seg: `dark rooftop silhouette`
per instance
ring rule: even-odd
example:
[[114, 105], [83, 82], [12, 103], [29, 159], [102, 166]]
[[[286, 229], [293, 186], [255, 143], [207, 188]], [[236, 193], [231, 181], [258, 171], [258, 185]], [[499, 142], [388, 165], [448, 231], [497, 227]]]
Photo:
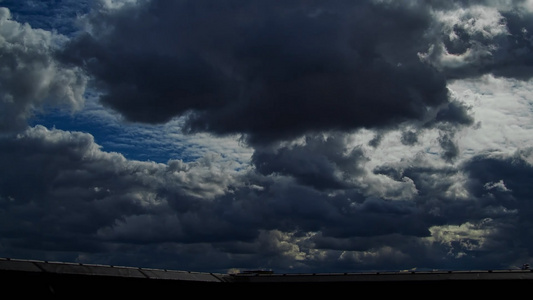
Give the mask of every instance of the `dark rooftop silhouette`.
[[[397, 292], [405, 288], [438, 286], [445, 287], [455, 287], [467, 285], [471, 287], [497, 287], [511, 284], [522, 287], [533, 283], [533, 271], [526, 266], [521, 269], [509, 270], [432, 271], [364, 272], [344, 273], [280, 274], [270, 271], [246, 271], [234, 274], [223, 274], [116, 266], [43, 261], [0, 258], [0, 276], [4, 292], [12, 290], [22, 295], [90, 295], [105, 294], [136, 295], [175, 292], [194, 291], [195, 295], [232, 290], [236, 287], [241, 291], [250, 289], [256, 291], [260, 290], [262, 295], [280, 292], [280, 288], [287, 292], [296, 287], [300, 292], [305, 291], [311, 293], [318, 290], [337, 287], [353, 287], [360, 291], [368, 289], [384, 291], [391, 287]], [[440, 291], [447, 292], [447, 288]]]

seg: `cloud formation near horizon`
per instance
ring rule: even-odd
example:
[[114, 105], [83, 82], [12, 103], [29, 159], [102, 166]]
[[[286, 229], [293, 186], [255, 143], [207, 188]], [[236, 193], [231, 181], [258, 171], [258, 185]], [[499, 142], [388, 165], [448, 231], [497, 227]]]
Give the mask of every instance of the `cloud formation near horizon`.
[[[0, 60], [5, 66], [0, 74], [0, 165], [5, 171], [0, 176], [0, 256], [23, 255], [34, 258], [214, 271], [236, 268], [267, 268], [307, 272], [418, 268], [494, 268], [519, 266], [531, 257], [529, 183], [533, 170], [531, 134], [533, 115], [529, 108], [533, 102], [532, 3], [528, 1], [416, 1], [217, 1], [101, 0], [79, 8], [77, 22], [71, 21], [73, 3], [64, 0], [54, 4], [69, 17], [53, 23], [37, 18], [12, 1], [4, 0], [0, 9]], [[163, 162], [128, 159], [127, 147], [120, 148], [124, 153], [109, 151], [94, 138], [104, 136], [106, 145], [141, 143], [147, 152], [163, 140], [196, 142], [203, 148], [197, 158], [174, 156]], [[69, 108], [80, 123], [59, 122], [66, 117], [53, 109]], [[65, 127], [52, 128], [34, 123], [33, 115]], [[83, 24], [75, 30], [68, 24]]]

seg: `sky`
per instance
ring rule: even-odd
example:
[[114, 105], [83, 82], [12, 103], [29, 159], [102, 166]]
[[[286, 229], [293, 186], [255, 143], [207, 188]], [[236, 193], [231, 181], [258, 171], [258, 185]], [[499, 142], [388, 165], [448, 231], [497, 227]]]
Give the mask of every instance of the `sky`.
[[225, 273], [261, 269], [282, 273], [295, 273], [421, 270], [517, 269], [533, 258], [533, 0], [396, 1], [388, 0], [279, 1], [273, 0], [83, 0], [1, 0], [0, 9], [0, 257]]

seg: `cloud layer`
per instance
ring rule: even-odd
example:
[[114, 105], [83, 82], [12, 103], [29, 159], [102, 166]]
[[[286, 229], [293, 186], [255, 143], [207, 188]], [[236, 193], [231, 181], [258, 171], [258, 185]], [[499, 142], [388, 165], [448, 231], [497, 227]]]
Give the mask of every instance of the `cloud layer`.
[[336, 1], [329, 4], [318, 3], [247, 1], [231, 1], [214, 5], [211, 1], [177, 1], [171, 2], [149, 1], [118, 10], [102, 10], [88, 17], [91, 33], [73, 40], [64, 50], [64, 60], [85, 68], [106, 92], [102, 102], [122, 114], [130, 121], [156, 123], [187, 114], [187, 127], [191, 132], [205, 131], [221, 134], [244, 134], [252, 143], [264, 143], [295, 138], [310, 131], [346, 130], [395, 126], [402, 121], [427, 121], [431, 112], [449, 103], [445, 77], [420, 60], [417, 54], [428, 44], [419, 38], [430, 24], [429, 15], [415, 9], [381, 6], [363, 2]]
[[[0, 252], [2, 256], [226, 272], [230, 268], [267, 268], [282, 272], [315, 272], [423, 268], [460, 269], [517, 267], [531, 259], [529, 185], [533, 170], [532, 118], [532, 4], [528, 1], [436, 1], [420, 3], [391, 1], [213, 1], [103, 0], [79, 8], [77, 23], [84, 26], [74, 31], [70, 0], [55, 3], [69, 17], [50, 24], [7, 0], [0, 9], [0, 100], [0, 165], [5, 172], [0, 173]], [[128, 143], [139, 148], [178, 147], [168, 150], [168, 159], [155, 161], [129, 159]], [[54, 110], [58, 107], [73, 110], [72, 117]], [[193, 154], [180, 149], [200, 149]]]

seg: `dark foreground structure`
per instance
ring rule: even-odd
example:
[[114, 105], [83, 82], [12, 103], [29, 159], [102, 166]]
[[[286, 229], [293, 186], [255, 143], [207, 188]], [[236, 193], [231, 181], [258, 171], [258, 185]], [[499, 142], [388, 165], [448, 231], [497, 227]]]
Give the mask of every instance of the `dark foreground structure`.
[[62, 296], [78, 298], [88, 296], [113, 296], [162, 297], [191, 295], [183, 293], [194, 293], [194, 297], [205, 295], [212, 296], [233, 296], [249, 298], [282, 297], [287, 295], [324, 296], [324, 292], [332, 296], [339, 296], [334, 293], [350, 291], [355, 295], [370, 292], [377, 296], [396, 295], [407, 295], [416, 296], [423, 292], [432, 291], [428, 296], [502, 295], [529, 295], [533, 286], [533, 271], [528, 269], [524, 270], [451, 271], [411, 272], [337, 273], [313, 274], [277, 274], [270, 272], [252, 271], [235, 274], [222, 274], [97, 265], [25, 260], [4, 259], [0, 258], [0, 287], [4, 295], [29, 296]]

